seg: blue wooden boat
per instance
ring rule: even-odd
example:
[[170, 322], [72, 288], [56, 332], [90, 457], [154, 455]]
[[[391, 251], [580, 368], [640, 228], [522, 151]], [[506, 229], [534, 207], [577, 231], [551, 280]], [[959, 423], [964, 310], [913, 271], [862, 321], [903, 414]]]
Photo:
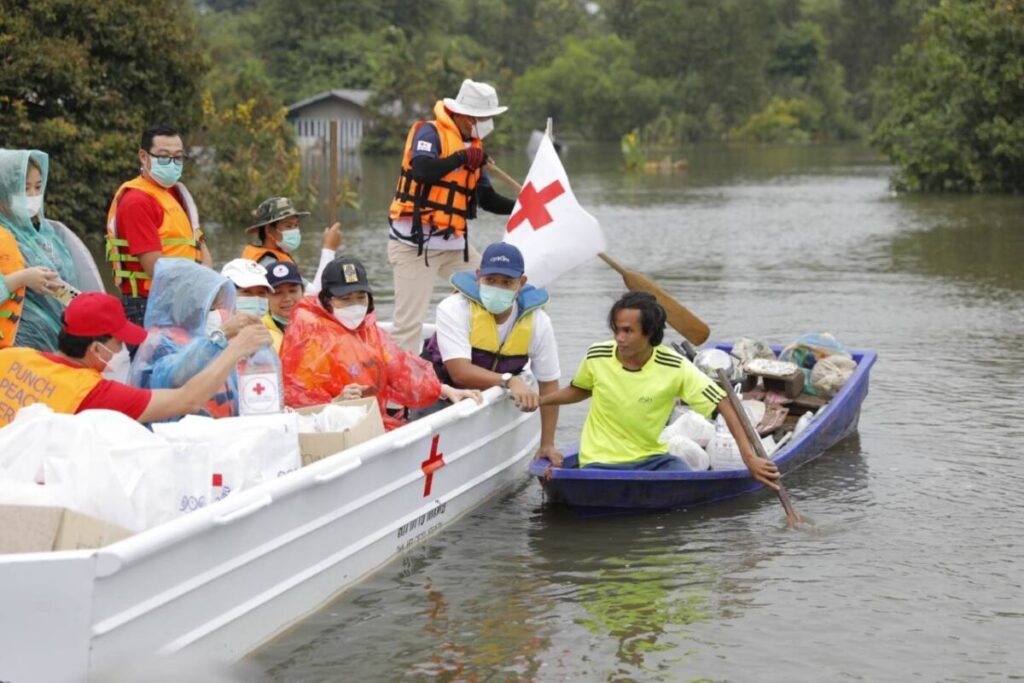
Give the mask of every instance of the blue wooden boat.
[[[566, 449], [564, 467], [553, 468], [547, 459], [533, 460], [530, 465], [530, 473], [538, 478], [549, 501], [580, 508], [599, 509], [678, 509], [703, 505], [753, 492], [765, 488], [748, 474], [747, 469], [686, 472], [591, 470], [578, 468], [578, 448]], [[851, 350], [857, 365], [855, 372], [836, 396], [817, 413], [806, 429], [788, 442], [772, 458], [784, 475], [813, 460], [857, 429], [861, 406], [868, 391], [870, 370], [877, 358], [876, 352], [867, 350]], [[718, 343], [717, 347], [729, 352], [731, 345]]]

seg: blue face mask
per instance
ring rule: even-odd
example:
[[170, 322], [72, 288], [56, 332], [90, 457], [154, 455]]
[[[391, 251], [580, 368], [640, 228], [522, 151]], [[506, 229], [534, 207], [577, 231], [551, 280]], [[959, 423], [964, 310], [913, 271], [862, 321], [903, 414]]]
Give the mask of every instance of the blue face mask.
[[291, 252], [298, 248], [301, 243], [301, 233], [298, 228], [294, 228], [281, 231], [281, 238], [279, 241], [279, 245], [284, 251]]
[[515, 290], [509, 290], [484, 284], [480, 284], [480, 298], [483, 305], [488, 311], [495, 315], [499, 315], [506, 312], [511, 308], [517, 293]]
[[269, 303], [267, 298], [255, 296], [239, 296], [236, 300], [236, 311], [242, 313], [248, 313], [261, 318], [269, 311]]
[[163, 187], [168, 189], [176, 184], [179, 180], [182, 174], [183, 166], [173, 163], [165, 165], [161, 165], [154, 159], [151, 164], [149, 171], [154, 180]]

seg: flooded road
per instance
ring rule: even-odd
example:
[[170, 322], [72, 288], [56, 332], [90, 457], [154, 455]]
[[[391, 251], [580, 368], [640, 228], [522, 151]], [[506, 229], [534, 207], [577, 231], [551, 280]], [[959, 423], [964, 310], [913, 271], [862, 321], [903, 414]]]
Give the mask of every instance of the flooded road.
[[[857, 435], [785, 479], [795, 505], [813, 525], [789, 531], [777, 500], [767, 493], [694, 511], [585, 519], [544, 505], [537, 483], [528, 481], [382, 569], [249, 659], [273, 681], [494, 681], [879, 680], [964, 681], [1024, 678], [1024, 592], [1022, 588], [1024, 389], [1024, 199], [1002, 197], [897, 197], [889, 193], [885, 163], [861, 147], [708, 149], [691, 150], [686, 174], [625, 176], [616, 148], [572, 149], [565, 163], [578, 198], [601, 222], [614, 258], [652, 277], [708, 323], [714, 340], [748, 335], [783, 344], [806, 332], [831, 332], [849, 346], [879, 351]], [[623, 288], [616, 273], [595, 259], [550, 287], [564, 383], [571, 377], [587, 345], [609, 337], [604, 314]], [[396, 171], [390, 159], [362, 161], [362, 210], [345, 214], [347, 249], [366, 261], [383, 319], [390, 309], [390, 271], [386, 263], [384, 210]], [[475, 223], [471, 237], [478, 248], [500, 237], [502, 220], [488, 215]], [[559, 442], [576, 440], [586, 404], [562, 410]], [[219, 265], [240, 247], [240, 230], [210, 236]], [[308, 229], [300, 261], [312, 270], [319, 246]], [[509, 157], [501, 165], [518, 178], [525, 174], [526, 159]]]

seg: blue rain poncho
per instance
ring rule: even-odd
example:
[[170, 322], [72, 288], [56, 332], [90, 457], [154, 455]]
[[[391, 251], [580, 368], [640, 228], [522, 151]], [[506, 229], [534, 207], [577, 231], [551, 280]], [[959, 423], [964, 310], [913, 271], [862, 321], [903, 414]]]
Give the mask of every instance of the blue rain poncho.
[[[48, 154], [35, 150], [14, 150], [0, 149], [0, 224], [14, 235], [27, 268], [41, 266], [57, 271], [61, 279], [82, 290], [71, 253], [53, 226], [44, 216], [45, 202], [38, 215], [38, 227], [29, 216], [26, 207], [25, 185], [30, 159], [41, 169], [42, 191], [45, 196], [48, 173]], [[22, 313], [15, 339], [15, 345], [33, 348], [44, 351], [55, 351], [64, 307], [57, 299], [26, 289]], [[0, 277], [0, 299], [9, 295], [6, 285]]]
[[[139, 348], [132, 364], [131, 382], [134, 386], [151, 389], [179, 388], [201, 371], [222, 352], [221, 347], [209, 340], [207, 334], [207, 319], [213, 310], [221, 322], [235, 309], [235, 285], [214, 271], [186, 259], [162, 258], [156, 262], [145, 318], [145, 327], [149, 335]], [[233, 372], [226, 383], [198, 414], [216, 417], [238, 415], [237, 375]]]

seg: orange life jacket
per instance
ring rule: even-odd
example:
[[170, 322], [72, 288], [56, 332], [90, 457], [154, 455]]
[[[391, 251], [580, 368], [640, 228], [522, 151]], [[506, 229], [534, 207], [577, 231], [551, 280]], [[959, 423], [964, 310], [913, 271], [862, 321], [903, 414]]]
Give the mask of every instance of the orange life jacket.
[[[23, 307], [25, 288], [21, 287], [15, 291], [10, 292], [8, 296], [0, 302], [0, 349], [13, 346], [18, 325]], [[0, 277], [22, 270], [25, 266], [23, 257], [18, 246], [14, 235], [5, 228], [0, 227]]]
[[0, 350], [0, 427], [9, 424], [21, 408], [36, 403], [44, 403], [57, 413], [74, 414], [83, 401], [102, 379], [101, 374], [92, 368], [70, 366], [50, 360], [37, 350], [26, 348], [15, 347]]
[[[409, 131], [402, 160], [402, 166], [395, 193], [389, 209], [389, 219], [412, 218], [413, 234], [422, 242], [436, 234], [464, 237], [467, 231], [467, 220], [476, 216], [475, 190], [481, 174], [481, 169], [472, 171], [464, 166], [459, 166], [436, 182], [421, 184], [413, 180], [411, 162], [415, 135], [423, 125], [433, 125], [437, 130], [441, 143], [438, 157], [443, 158], [466, 148], [462, 135], [440, 100], [434, 106], [435, 121], [417, 121]], [[471, 147], [482, 148], [480, 139], [472, 138]]]
[[157, 201], [163, 210], [163, 220], [158, 229], [162, 256], [191, 259], [198, 263], [201, 259], [200, 245], [202, 234], [195, 202], [183, 184], [178, 183], [175, 187], [185, 206], [167, 189], [139, 175], [119, 187], [108, 211], [107, 226], [106, 255], [112, 264], [115, 284], [120, 288], [123, 281], [128, 281], [132, 296], [148, 296], [150, 286], [149, 277], [143, 269], [138, 257], [130, 254], [127, 240], [118, 237], [116, 218], [118, 204], [125, 191], [133, 189], [143, 192]]
[[241, 258], [247, 259], [259, 263], [261, 258], [267, 255], [273, 256], [276, 260], [281, 261], [296, 263], [294, 259], [289, 253], [282, 250], [270, 248], [270, 247], [247, 244], [244, 248], [241, 254]]

